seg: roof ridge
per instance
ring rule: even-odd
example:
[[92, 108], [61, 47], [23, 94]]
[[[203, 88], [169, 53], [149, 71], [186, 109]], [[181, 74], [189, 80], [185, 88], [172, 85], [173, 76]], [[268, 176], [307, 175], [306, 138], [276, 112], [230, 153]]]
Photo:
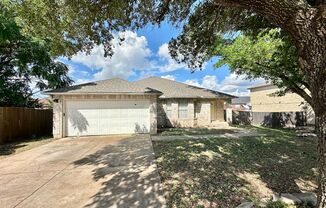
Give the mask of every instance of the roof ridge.
[[111, 78], [105, 79], [94, 81], [97, 82], [102, 82], [116, 79], [119, 80], [126, 81], [124, 82], [132, 83], [127, 80], [123, 79], [119, 77], [113, 77]]
[[[149, 77], [135, 81], [136, 82], [152, 78], [156, 78], [161, 79], [167, 81], [173, 82], [178, 84], [187, 85], [189, 84], [184, 83], [169, 79], [156, 76], [151, 76]], [[188, 86], [192, 86], [194, 85], [190, 85]], [[193, 86], [196, 87], [198, 86]]]
[[[136, 82], [152, 78], [156, 78], [164, 80], [173, 82], [179, 84], [187, 86], [195, 87], [195, 88], [203, 90], [207, 90], [216, 92], [221, 93], [227, 95], [231, 95], [227, 93], [226, 93], [211, 89], [206, 88], [193, 85], [184, 83], [183, 82], [179, 82], [174, 80], [171, 80], [169, 79], [156, 76], [150, 76], [150, 77], [135, 81]], [[231, 96], [233, 96], [232, 94]]]

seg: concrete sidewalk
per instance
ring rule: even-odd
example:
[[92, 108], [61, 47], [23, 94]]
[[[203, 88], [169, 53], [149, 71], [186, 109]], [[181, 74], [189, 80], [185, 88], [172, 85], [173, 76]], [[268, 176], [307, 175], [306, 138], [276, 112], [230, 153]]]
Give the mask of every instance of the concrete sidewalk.
[[50, 143], [10, 157], [0, 160], [0, 207], [114, 207], [165, 207], [165, 202], [161, 188], [160, 181], [156, 166], [154, 163], [154, 155], [149, 135], [140, 135], [136, 136], [127, 136], [76, 138], [67, 138], [54, 141]]

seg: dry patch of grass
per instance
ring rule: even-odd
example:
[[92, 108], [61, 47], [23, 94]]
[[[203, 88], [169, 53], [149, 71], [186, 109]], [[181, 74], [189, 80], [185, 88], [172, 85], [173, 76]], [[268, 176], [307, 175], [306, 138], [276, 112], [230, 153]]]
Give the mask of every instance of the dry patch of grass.
[[256, 129], [263, 132], [268, 136], [250, 137], [245, 137], [236, 139], [222, 138], [212, 138], [204, 140], [189, 140], [159, 141], [153, 142], [156, 159], [167, 199], [168, 207], [235, 207], [245, 200], [250, 200], [257, 201], [260, 197], [269, 196], [272, 192], [287, 193], [306, 191], [316, 191], [316, 138], [298, 138], [292, 130], [276, 130], [263, 128], [265, 129]]
[[48, 143], [52, 141], [53, 141], [52, 136], [44, 136], [42, 137], [38, 137], [29, 139], [25, 139], [21, 141], [14, 142], [6, 144], [0, 145], [0, 159], [2, 159], [11, 155], [12, 155], [31, 149]]
[[163, 136], [175, 136], [194, 135], [204, 135], [213, 134], [211, 135], [218, 134], [216, 135], [220, 134], [233, 133], [237, 132], [237, 129], [233, 128], [227, 129], [223, 129], [205, 128], [169, 128], [165, 129], [160, 129], [158, 135]]

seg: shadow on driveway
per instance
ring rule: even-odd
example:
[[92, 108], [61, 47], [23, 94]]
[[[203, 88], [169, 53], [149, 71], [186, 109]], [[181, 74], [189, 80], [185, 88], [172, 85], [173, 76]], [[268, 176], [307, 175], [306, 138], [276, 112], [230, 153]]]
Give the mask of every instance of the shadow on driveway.
[[8, 207], [22, 207], [26, 208], [45, 207], [165, 207], [165, 202], [160, 185], [160, 181], [156, 165], [153, 163], [154, 159], [154, 155], [149, 135], [137, 135], [135, 136], [121, 136], [78, 138], [67, 138], [56, 140], [48, 144], [5, 158], [0, 161], [0, 206], [5, 208]]
[[148, 137], [149, 136], [135, 136], [137, 137], [132, 139], [128, 138], [121, 141], [115, 145], [108, 145], [93, 153], [88, 155], [73, 163], [75, 167], [92, 166], [96, 166], [96, 168], [92, 170], [93, 179], [96, 181], [104, 180], [99, 191], [91, 197], [91, 201], [85, 207], [160, 207], [164, 206], [164, 199], [161, 192], [160, 186], [160, 182], [155, 164], [153, 164], [154, 156], [152, 145]]

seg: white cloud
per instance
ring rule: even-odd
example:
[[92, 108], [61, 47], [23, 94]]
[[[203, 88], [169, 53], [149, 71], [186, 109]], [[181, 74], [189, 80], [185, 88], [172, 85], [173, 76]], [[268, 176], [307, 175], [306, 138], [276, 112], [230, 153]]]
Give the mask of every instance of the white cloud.
[[185, 68], [187, 67], [183, 64], [177, 63], [171, 56], [169, 52], [168, 45], [167, 43], [163, 43], [159, 48], [157, 55], [163, 63], [163, 65], [159, 65], [158, 67], [161, 72], [167, 72], [174, 71], [180, 69]]
[[[104, 57], [104, 52], [103, 45], [95, 46], [92, 50], [88, 56], [85, 52], [80, 52], [71, 58], [73, 62], [82, 64], [92, 69], [100, 70], [93, 75], [95, 80], [105, 79], [113, 77], [119, 77], [126, 78], [130, 76], [135, 74], [136, 71], [144, 71], [149, 70], [153, 68], [153, 63], [148, 59], [152, 56], [152, 52], [148, 47], [147, 39], [143, 36], [139, 36], [135, 33], [130, 31], [120, 32], [112, 41], [113, 49], [114, 53], [112, 57]], [[121, 43], [119, 42], [119, 38], [124, 38], [124, 41]]]
[[94, 79], [87, 71], [79, 70], [73, 65], [68, 65], [69, 71], [68, 70], [68, 75], [73, 81], [74, 79], [74, 85], [81, 84], [89, 82], [94, 81]]
[[198, 79], [186, 80], [184, 83], [209, 89], [216, 90], [222, 92], [228, 93], [237, 96], [244, 96], [249, 95], [249, 91], [248, 88], [254, 85], [260, 84], [265, 82], [265, 80], [263, 79], [259, 79], [251, 81], [252, 80], [246, 80], [244, 75], [239, 76], [233, 73], [231, 73], [231, 74], [227, 76], [220, 82], [218, 81], [216, 76], [212, 75], [207, 75], [200, 81], [196, 80]]
[[201, 84], [197, 81], [199, 80], [193, 79], [189, 79], [191, 80], [187, 80], [183, 83], [194, 86], [201, 87]]
[[161, 78], [163, 78], [175, 81], [176, 79], [177, 78], [173, 75], [164, 75], [166, 76], [161, 76]]
[[[77, 83], [80, 83], [89, 81], [106, 79], [114, 77], [129, 78], [127, 77], [138, 75], [136, 76], [144, 77], [155, 74], [159, 72], [169, 72], [181, 69], [191, 70], [184, 64], [177, 63], [170, 55], [167, 43], [162, 44], [156, 53], [153, 53], [150, 49], [146, 37], [137, 35], [137, 33], [131, 31], [119, 32], [112, 41], [113, 51], [113, 57], [104, 57], [104, 49], [103, 45], [95, 46], [88, 55], [84, 52], [79, 52], [71, 58], [72, 63], [70, 66], [81, 64], [91, 69], [91, 72], [86, 72], [75, 67], [69, 74]], [[125, 39], [121, 44], [120, 40], [121, 38]], [[83, 76], [79, 73], [89, 73]]]
[[249, 95], [249, 91], [248, 88], [252, 86], [266, 82], [264, 79], [248, 80], [247, 80], [245, 75], [241, 75], [239, 76], [233, 73], [232, 73], [226, 77], [225, 78], [221, 83], [220, 86], [220, 90], [229, 93], [231, 93], [237, 96], [242, 96]]
[[216, 77], [217, 76], [213, 76], [207, 75], [203, 78], [202, 83], [202, 87], [209, 89], [216, 89], [220, 86], [218, 86], [218, 81]]

